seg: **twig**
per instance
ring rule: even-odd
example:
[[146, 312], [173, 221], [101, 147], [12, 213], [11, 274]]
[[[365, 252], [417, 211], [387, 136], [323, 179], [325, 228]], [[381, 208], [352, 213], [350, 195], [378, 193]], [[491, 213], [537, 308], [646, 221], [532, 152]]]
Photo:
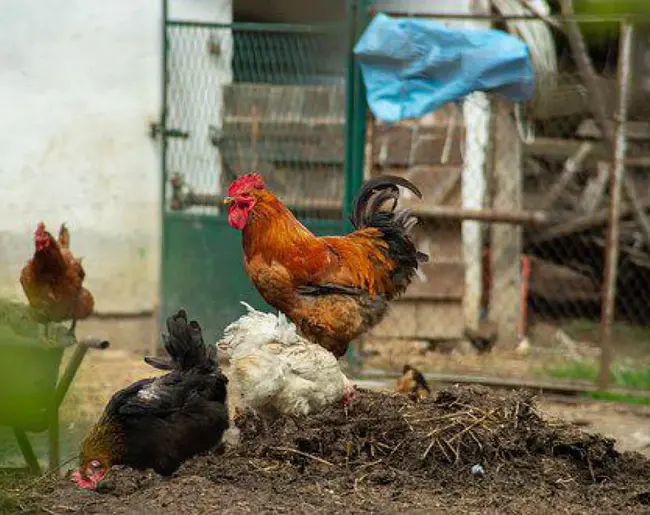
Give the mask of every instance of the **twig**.
[[449, 443], [453, 442], [455, 439], [461, 436], [470, 430], [475, 426], [482, 423], [483, 422], [492, 414], [497, 410], [495, 409], [487, 413], [483, 418], [473, 422], [451, 438], [449, 441]]
[[469, 434], [473, 439], [474, 440], [481, 451], [483, 450], [483, 447], [480, 441], [476, 436], [472, 430], [471, 431], [470, 429]]
[[336, 465], [328, 461], [323, 459], [301, 451], [295, 449], [283, 447], [270, 447], [271, 450], [276, 450], [276, 451], [293, 453], [313, 460], [324, 464], [329, 466], [336, 467]]
[[592, 465], [591, 461], [588, 455], [587, 454], [586, 458], [591, 478], [593, 483], [596, 483], [596, 479]]
[[43, 511], [51, 515], [58, 515], [53, 511], [52, 511], [49, 509], [42, 506], [38, 507]]
[[438, 421], [449, 419], [466, 415], [473, 416], [472, 411], [466, 411], [464, 412], [457, 412], [449, 414], [436, 417], [425, 418], [421, 419], [414, 420], [410, 421], [415, 424], [418, 423]]

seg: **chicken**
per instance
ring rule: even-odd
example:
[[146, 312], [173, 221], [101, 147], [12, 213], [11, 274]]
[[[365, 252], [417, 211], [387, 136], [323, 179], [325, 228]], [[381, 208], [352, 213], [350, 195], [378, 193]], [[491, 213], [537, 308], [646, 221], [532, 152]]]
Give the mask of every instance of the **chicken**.
[[92, 313], [94, 306], [94, 299], [90, 291], [83, 287], [85, 273], [80, 260], [74, 257], [69, 248], [70, 239], [69, 232], [65, 224], [61, 225], [57, 241], [47, 230], [41, 221], [34, 234], [34, 255], [23, 268], [21, 272], [20, 281], [29, 303], [35, 319], [45, 325], [46, 338], [48, 335], [49, 323], [71, 320], [70, 333], [74, 336], [77, 320], [86, 318]]
[[422, 400], [426, 398], [430, 395], [431, 391], [427, 382], [421, 372], [407, 364], [403, 368], [402, 376], [398, 380], [395, 388], [396, 392], [408, 395], [413, 400]]
[[356, 395], [355, 387], [342, 372], [335, 357], [323, 348], [302, 338], [297, 332], [295, 326], [282, 314], [263, 313], [242, 302], [249, 312], [227, 327], [219, 344], [220, 349], [224, 350], [230, 362], [232, 379], [246, 406], [251, 407], [262, 416], [276, 417], [279, 413], [300, 418], [317, 412], [340, 401], [345, 406], [351, 403]]
[[[316, 237], [295, 218], [289, 210], [265, 187], [260, 175], [254, 173], [241, 176], [232, 183], [223, 202], [228, 204], [228, 222], [234, 229], [241, 230], [245, 269], [257, 289], [266, 302], [288, 316], [308, 339], [323, 346], [337, 357], [344, 355], [350, 342], [380, 322], [387, 310], [389, 302], [405, 291], [418, 267], [418, 263], [426, 261], [429, 257], [417, 251], [409, 235], [417, 220], [409, 209], [396, 210], [400, 185], [421, 197], [421, 193], [412, 183], [400, 177], [384, 176], [369, 180], [362, 188], [354, 202], [351, 221], [356, 230], [346, 236]], [[392, 201], [391, 209], [383, 212], [380, 208], [388, 200]]]
[[[113, 465], [125, 465], [140, 469], [153, 468], [157, 473], [167, 476], [173, 474], [185, 460], [199, 453], [209, 450], [219, 444], [224, 432], [230, 427], [226, 401], [228, 380], [219, 370], [216, 357], [217, 350], [214, 345], [207, 347], [204, 343], [200, 326], [195, 320], [188, 323], [185, 311], [181, 310], [167, 320], [168, 335], [163, 335], [166, 350], [171, 357], [169, 364], [173, 371], [159, 377], [140, 380], [113, 395], [98, 422], [91, 430], [82, 444], [79, 468], [73, 474], [73, 479], [79, 487], [94, 489]], [[163, 367], [164, 363], [153, 360], [154, 366]]]

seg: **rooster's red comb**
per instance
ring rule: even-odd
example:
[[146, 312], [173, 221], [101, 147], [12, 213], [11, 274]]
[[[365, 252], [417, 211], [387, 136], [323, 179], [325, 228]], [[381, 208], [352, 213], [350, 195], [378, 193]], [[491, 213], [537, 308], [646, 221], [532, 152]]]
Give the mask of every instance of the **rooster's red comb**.
[[39, 235], [44, 233], [45, 231], [45, 225], [43, 222], [39, 222], [36, 229], [35, 234]]
[[254, 189], [264, 189], [264, 183], [260, 174], [256, 173], [251, 173], [240, 176], [230, 186], [228, 190], [228, 196], [233, 196], [250, 191]]

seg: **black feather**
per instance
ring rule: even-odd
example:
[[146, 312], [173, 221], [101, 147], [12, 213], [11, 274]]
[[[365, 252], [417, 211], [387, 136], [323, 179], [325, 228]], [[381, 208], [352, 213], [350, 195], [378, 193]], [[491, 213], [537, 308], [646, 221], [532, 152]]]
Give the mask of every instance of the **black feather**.
[[[161, 377], [141, 380], [115, 393], [107, 405], [98, 425], [117, 425], [122, 446], [112, 457], [112, 465], [122, 464], [141, 469], [152, 468], [157, 472], [164, 475], [172, 474], [185, 460], [201, 452], [207, 451], [219, 443], [225, 430], [230, 426], [226, 404], [228, 379], [219, 370], [216, 358], [216, 346], [208, 350], [203, 340], [200, 325], [194, 321], [188, 323], [185, 311], [181, 310], [167, 319], [168, 334], [164, 335], [165, 347], [172, 360], [147, 357], [145, 361], [156, 368], [173, 370]], [[85, 456], [91, 459], [95, 456]]]
[[[417, 250], [410, 237], [410, 230], [419, 222], [410, 209], [396, 209], [399, 198], [399, 186], [406, 188], [422, 199], [422, 193], [416, 186], [409, 181], [401, 177], [386, 175], [374, 178], [368, 181], [363, 185], [354, 202], [351, 217], [351, 221], [356, 229], [371, 227], [377, 228], [382, 232], [382, 236], [388, 245], [388, 256], [398, 264], [393, 272], [392, 279], [400, 285], [402, 290], [409, 284], [419, 263], [428, 262], [428, 256]], [[389, 211], [381, 210], [382, 205], [389, 200], [394, 201]]]
[[365, 291], [357, 288], [331, 284], [322, 284], [320, 285], [311, 285], [297, 286], [296, 291], [301, 294], [311, 296], [331, 295], [336, 294], [358, 296], [365, 294]]
[[154, 357], [145, 357], [144, 361], [152, 367], [162, 370], [188, 370], [200, 367], [211, 367], [216, 361], [216, 347], [212, 346], [209, 350], [204, 342], [200, 325], [195, 321], [188, 322], [186, 310], [180, 309], [176, 314], [167, 318], [166, 323], [168, 334], [161, 334], [165, 349], [171, 360], [167, 360]]

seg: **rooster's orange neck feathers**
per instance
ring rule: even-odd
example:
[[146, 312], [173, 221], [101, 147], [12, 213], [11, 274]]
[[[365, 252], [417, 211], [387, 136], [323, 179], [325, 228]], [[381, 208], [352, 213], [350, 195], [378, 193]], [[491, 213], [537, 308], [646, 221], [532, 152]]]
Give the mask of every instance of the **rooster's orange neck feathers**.
[[245, 256], [250, 257], [256, 254], [264, 254], [266, 250], [272, 251], [274, 256], [278, 256], [278, 252], [282, 254], [290, 254], [304, 251], [304, 247], [311, 241], [315, 239], [314, 235], [297, 220], [287, 207], [282, 204], [273, 194], [265, 190], [256, 192], [256, 203], [246, 226], [243, 230], [243, 245]]

